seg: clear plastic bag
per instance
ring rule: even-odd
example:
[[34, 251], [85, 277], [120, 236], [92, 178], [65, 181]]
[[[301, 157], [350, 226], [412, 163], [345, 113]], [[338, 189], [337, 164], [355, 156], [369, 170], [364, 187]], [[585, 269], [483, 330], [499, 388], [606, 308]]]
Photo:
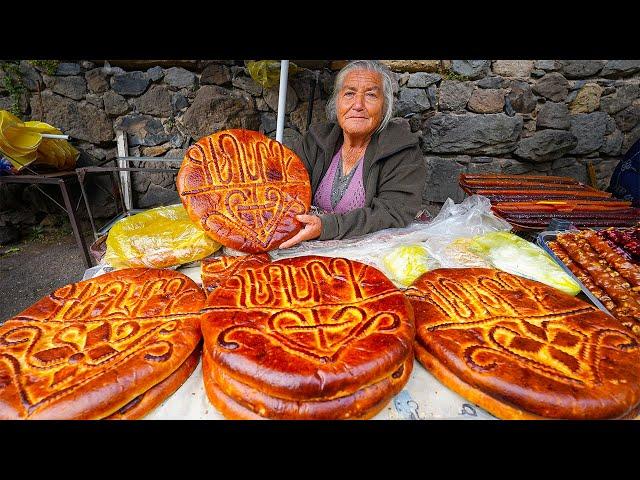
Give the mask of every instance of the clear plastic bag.
[[429, 223], [414, 223], [403, 229], [387, 229], [357, 238], [342, 240], [304, 242], [292, 248], [272, 251], [270, 255], [275, 259], [304, 255], [340, 256], [372, 265], [382, 271], [400, 288], [407, 287], [409, 278], [419, 276], [419, 272], [440, 268], [465, 268], [474, 267], [495, 268], [542, 282], [572, 295], [579, 293], [579, 286], [539, 247], [509, 232], [512, 228], [509, 223], [492, 214], [490, 201], [485, 197], [472, 195], [458, 205], [448, 198], [436, 217]]
[[[454, 258], [444, 249], [453, 241], [460, 238], [470, 238], [477, 235], [495, 231], [507, 231], [512, 228], [509, 223], [493, 215], [490, 202], [487, 198], [474, 195], [466, 199], [460, 204], [455, 204], [451, 199], [447, 200], [436, 217], [428, 222], [415, 222], [404, 228], [396, 228], [386, 229], [366, 235], [345, 240], [313, 241], [303, 242], [291, 248], [274, 250], [269, 253], [273, 260], [304, 255], [317, 255], [333, 257], [342, 257], [372, 265], [382, 271], [399, 287], [406, 287], [404, 275], [398, 272], [398, 265], [405, 260], [409, 270], [420, 264], [428, 268], [478, 266], [474, 264], [469, 265], [459, 258]], [[396, 249], [411, 245], [422, 246], [428, 254], [428, 258], [418, 259], [414, 252], [413, 258], [402, 259], [402, 250], [398, 250], [396, 262], [385, 265], [384, 258]]]
[[205, 258], [219, 249], [221, 245], [206, 235], [206, 233], [190, 220], [187, 213], [182, 204], [163, 207], [158, 207], [120, 220], [112, 227], [106, 240], [107, 248], [103, 262], [115, 268], [140, 267], [164, 268], [184, 264]]
[[450, 198], [446, 201], [438, 214], [429, 225], [429, 233], [424, 243], [433, 258], [437, 260], [443, 268], [486, 267], [492, 266], [487, 261], [470, 252], [466, 247], [466, 239], [492, 232], [510, 231], [512, 227], [509, 223], [494, 215], [491, 210], [491, 202], [485, 197], [477, 195], [468, 196], [461, 204], [455, 204]]
[[510, 231], [512, 228], [508, 222], [494, 215], [491, 210], [491, 203], [487, 197], [476, 195], [468, 196], [461, 204], [455, 204], [449, 197], [443, 205], [439, 213], [429, 224], [429, 231], [430, 235], [445, 235], [451, 238], [467, 237], [484, 234], [493, 231]]

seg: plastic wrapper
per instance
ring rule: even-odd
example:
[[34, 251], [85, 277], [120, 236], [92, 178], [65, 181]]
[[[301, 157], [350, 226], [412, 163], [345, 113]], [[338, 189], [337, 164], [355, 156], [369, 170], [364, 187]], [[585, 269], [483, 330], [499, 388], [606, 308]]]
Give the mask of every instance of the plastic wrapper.
[[509, 232], [512, 228], [510, 224], [492, 213], [490, 201], [485, 197], [477, 195], [472, 195], [459, 204], [455, 204], [451, 199], [447, 199], [437, 216], [429, 223], [428, 234], [424, 241], [424, 244], [433, 258], [439, 262], [442, 268], [492, 267], [490, 262], [469, 251], [468, 244], [471, 238], [491, 232]]
[[580, 291], [580, 286], [541, 248], [513, 234], [505, 232], [493, 232], [473, 238], [469, 245], [469, 250], [488, 260], [496, 268], [517, 275], [541, 282], [571, 295], [576, 296]]
[[29, 164], [40, 165], [46, 165], [58, 170], [67, 170], [74, 167], [80, 152], [63, 139], [53, 139], [43, 138], [41, 134], [63, 134], [60, 130], [46, 123], [38, 121], [23, 122], [6, 110], [0, 110], [0, 150], [11, 163], [17, 172]]
[[429, 255], [428, 262], [429, 270], [441, 267], [461, 267], [477, 265], [467, 265], [458, 260], [451, 260], [445, 249], [451, 242], [459, 238], [470, 238], [477, 235], [494, 231], [511, 230], [510, 224], [493, 215], [490, 202], [484, 197], [474, 195], [466, 199], [460, 204], [455, 204], [451, 199], [447, 200], [436, 217], [428, 222], [415, 222], [404, 228], [393, 228], [381, 230], [370, 234], [343, 240], [307, 241], [288, 249], [279, 249], [268, 252], [273, 260], [304, 255], [317, 255], [333, 257], [342, 257], [362, 262], [378, 268], [393, 281], [395, 285], [402, 288], [407, 286], [401, 281], [402, 274], [394, 273], [394, 264], [385, 265], [384, 257], [398, 248], [413, 245], [422, 246]]
[[[542, 282], [572, 295], [579, 293], [579, 286], [539, 247], [509, 232], [512, 225], [492, 214], [489, 199], [474, 194], [457, 205], [449, 198], [436, 217], [429, 223], [414, 223], [403, 229], [387, 229], [360, 237], [346, 240], [318, 241], [304, 242], [292, 248], [272, 251], [270, 255], [275, 259], [304, 255], [340, 256], [372, 265], [382, 271], [400, 288], [407, 287], [406, 280], [415, 273], [415, 269], [428, 265], [427, 269], [441, 268], [466, 268], [475, 267], [494, 268]], [[428, 260], [411, 249], [401, 250], [409, 246], [421, 247], [428, 253]], [[392, 261], [385, 261], [389, 254]]]
[[390, 279], [395, 283], [407, 287], [422, 274], [434, 268], [437, 264], [429, 255], [427, 250], [423, 245], [416, 244], [401, 246], [396, 247], [382, 257], [384, 267]]
[[183, 264], [202, 259], [214, 253], [221, 245], [206, 235], [204, 231], [192, 222], [182, 204], [159, 207], [119, 220], [110, 230], [106, 241], [107, 247], [103, 262], [115, 268], [140, 267], [164, 268]]
[[478, 195], [474, 195], [467, 197], [461, 204], [456, 204], [449, 198], [443, 205], [439, 213], [429, 224], [429, 231], [430, 235], [443, 235], [451, 238], [466, 237], [480, 235], [493, 231], [509, 231], [513, 228], [508, 222], [494, 215], [491, 210], [491, 204], [488, 198]]
[[[261, 85], [265, 88], [271, 88], [279, 85], [280, 77], [280, 60], [265, 60], [253, 61], [246, 61], [246, 66], [252, 79]], [[291, 75], [297, 73], [297, 66], [291, 62], [289, 62], [288, 74]]]
[[473, 240], [469, 238], [459, 238], [444, 245], [442, 252], [441, 259], [444, 266], [451, 268], [470, 268], [474, 267], [485, 268], [493, 268], [492, 264], [486, 259], [472, 251], [470, 247], [471, 247]]

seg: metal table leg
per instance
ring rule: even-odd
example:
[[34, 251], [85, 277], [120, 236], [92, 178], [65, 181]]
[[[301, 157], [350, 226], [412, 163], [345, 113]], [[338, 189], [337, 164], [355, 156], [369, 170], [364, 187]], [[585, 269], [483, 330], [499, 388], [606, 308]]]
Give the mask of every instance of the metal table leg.
[[76, 172], [77, 172], [78, 180], [81, 190], [81, 194], [84, 200], [94, 237], [94, 241], [98, 239], [98, 235], [97, 231], [90, 206], [87, 193], [85, 189], [84, 180], [85, 176], [85, 172], [81, 170], [77, 169]]
[[78, 220], [73, 207], [68, 190], [68, 185], [64, 179], [60, 179], [59, 183], [66, 208], [71, 224], [76, 241], [83, 254], [85, 263], [88, 268], [92, 267], [92, 262], [87, 247], [86, 243], [82, 235], [78, 224]]

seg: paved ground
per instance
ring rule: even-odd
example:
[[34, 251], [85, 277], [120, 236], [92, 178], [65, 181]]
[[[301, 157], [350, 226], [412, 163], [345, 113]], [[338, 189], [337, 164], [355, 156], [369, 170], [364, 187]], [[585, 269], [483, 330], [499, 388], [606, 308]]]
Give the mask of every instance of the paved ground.
[[[69, 283], [80, 281], [86, 268], [83, 261], [81, 253], [72, 234], [45, 234], [36, 239], [26, 240], [16, 244], [0, 247], [0, 323], [23, 310], [57, 288]], [[93, 241], [93, 237], [87, 237], [88, 245]]]

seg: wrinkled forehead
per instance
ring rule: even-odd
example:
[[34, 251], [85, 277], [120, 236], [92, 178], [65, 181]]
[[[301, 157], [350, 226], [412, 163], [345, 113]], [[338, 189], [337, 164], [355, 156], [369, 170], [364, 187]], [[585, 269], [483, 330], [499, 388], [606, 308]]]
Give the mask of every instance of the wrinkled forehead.
[[352, 88], [357, 89], [361, 88], [382, 90], [383, 86], [382, 83], [382, 75], [378, 72], [369, 70], [359, 69], [347, 72], [343, 80], [342, 89]]

